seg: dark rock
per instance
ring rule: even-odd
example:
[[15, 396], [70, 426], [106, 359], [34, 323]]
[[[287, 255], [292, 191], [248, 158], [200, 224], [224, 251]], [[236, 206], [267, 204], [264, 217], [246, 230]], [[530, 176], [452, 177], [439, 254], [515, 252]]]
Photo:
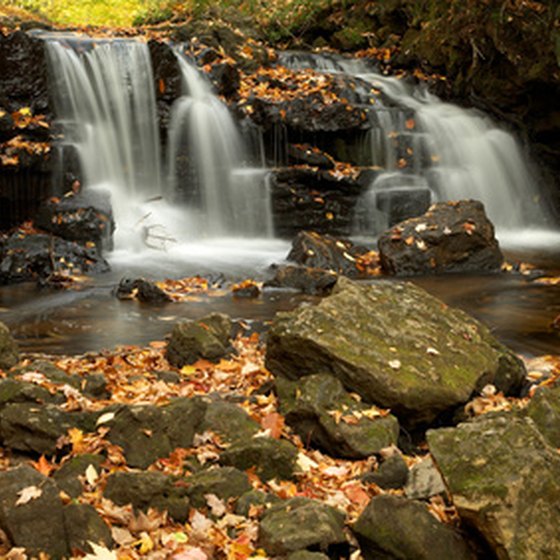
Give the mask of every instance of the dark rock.
[[[47, 553], [54, 559], [60, 559], [70, 556], [66, 536], [63, 506], [59, 496], [59, 491], [54, 482], [27, 465], [23, 465], [0, 473], [0, 527], [14, 546], [25, 548], [27, 553], [37, 557], [41, 553]], [[21, 492], [33, 486], [41, 495], [22, 504], [16, 504], [22, 496]]]
[[19, 361], [19, 353], [17, 345], [14, 340], [9, 329], [5, 324], [0, 322], [0, 369], [7, 370], [14, 366]]
[[192, 475], [185, 479], [187, 486], [187, 493], [193, 506], [197, 508], [206, 506], [206, 500], [205, 495], [210, 494], [214, 494], [219, 498], [225, 500], [232, 498], [238, 498], [252, 489], [251, 485], [246, 474], [233, 467], [212, 467]]
[[322, 553], [318, 552], [313, 552], [302, 550], [303, 551], [298, 551], [290, 554], [287, 558], [287, 560], [329, 560], [328, 556]]
[[274, 503], [277, 503], [282, 500], [274, 494], [268, 494], [259, 490], [251, 490], [240, 496], [235, 505], [235, 510], [236, 514], [248, 517], [252, 506], [255, 507], [263, 507], [263, 509]]
[[265, 513], [260, 524], [258, 544], [270, 555], [284, 555], [305, 549], [327, 551], [331, 545], [338, 545], [347, 541], [343, 532], [344, 524], [344, 515], [339, 511], [319, 501], [298, 497], [278, 503], [270, 507]]
[[217, 361], [226, 356], [232, 351], [230, 339], [232, 324], [230, 318], [220, 313], [213, 313], [197, 321], [184, 320], [175, 325], [167, 347], [166, 356], [170, 363], [179, 368], [195, 362], [200, 359], [206, 359], [210, 361]]
[[301, 231], [292, 242], [292, 248], [286, 259], [307, 267], [317, 268], [329, 271], [349, 277], [359, 277], [361, 272], [356, 265], [356, 259], [369, 251], [365, 248], [354, 245], [351, 241], [338, 239], [329, 235], [323, 235], [310, 231]]
[[49, 391], [44, 388], [34, 384], [12, 379], [5, 379], [0, 381], [0, 407], [10, 403], [53, 403], [53, 398]]
[[171, 297], [154, 283], [142, 278], [131, 279], [129, 278], [122, 278], [115, 292], [117, 298], [122, 300], [129, 299], [136, 299], [141, 302], [146, 303], [166, 303], [171, 301]]
[[288, 144], [287, 153], [290, 164], [302, 164], [327, 169], [333, 169], [335, 165], [333, 158], [316, 147], [309, 144]]
[[70, 193], [61, 198], [49, 199], [46, 203], [42, 204], [35, 219], [35, 225], [57, 236], [69, 241], [92, 242], [100, 249], [104, 247], [109, 249], [113, 246], [111, 239], [115, 228], [110, 199], [110, 192], [86, 189], [77, 194]]
[[539, 430], [552, 447], [560, 448], [560, 384], [547, 387], [538, 388], [526, 409], [526, 413], [535, 423]]
[[41, 374], [49, 381], [57, 385], [69, 385], [76, 389], [80, 389], [81, 385], [82, 379], [79, 375], [70, 375], [47, 360], [38, 359], [40, 360], [34, 360], [24, 366], [18, 367], [13, 370], [12, 375], [16, 376], [23, 375], [27, 373], [36, 373]]
[[87, 247], [76, 242], [67, 241], [60, 238], [44, 234], [21, 234], [16, 232], [0, 242], [0, 284], [6, 284], [47, 278], [54, 273], [69, 273], [73, 274], [100, 273], [108, 271], [110, 267], [95, 247]]
[[98, 473], [105, 459], [103, 456], [94, 454], [81, 454], [73, 457], [62, 465], [54, 474], [53, 477], [59, 488], [65, 492], [72, 498], [76, 498], [83, 492], [83, 486], [79, 477], [84, 475], [89, 466], [93, 466]]
[[383, 270], [390, 274], [407, 275], [459, 272], [481, 272], [498, 271], [503, 261], [503, 257], [494, 234], [494, 227], [486, 216], [482, 202], [468, 200], [464, 201], [439, 203], [432, 205], [425, 215], [404, 221], [379, 237], [380, 260]]
[[427, 499], [438, 494], [442, 494], [446, 492], [446, 488], [440, 473], [434, 464], [431, 456], [416, 464], [410, 469], [407, 482], [405, 488], [405, 494], [410, 499]]
[[182, 382], [182, 378], [180, 374], [174, 371], [159, 371], [159, 370], [152, 373], [159, 379], [166, 383], [175, 384]]
[[531, 420], [509, 413], [480, 416], [472, 422], [461, 424], [456, 428], [448, 428], [428, 431], [427, 436], [430, 450], [463, 521], [477, 531], [486, 539], [498, 558], [517, 560], [532, 558], [551, 558], [560, 557], [560, 543], [557, 520], [560, 514], [560, 458], [556, 449], [548, 445]]
[[226, 61], [218, 63], [212, 65], [209, 76], [211, 81], [215, 88], [217, 93], [228, 98], [235, 96], [240, 84], [240, 75], [239, 70], [236, 65]]
[[440, 560], [444, 558], [451, 558], [459, 560], [474, 560], [476, 557], [459, 533], [450, 527], [437, 521], [424, 505], [399, 496], [387, 495], [378, 495], [372, 499], [355, 524], [353, 529], [358, 539], [364, 560], [377, 560], [381, 558], [407, 560]]
[[480, 391], [487, 383], [492, 383], [509, 394], [517, 394], [523, 383], [526, 374], [522, 362], [493, 338], [488, 329], [462, 311], [446, 307], [441, 301], [412, 284], [381, 281], [368, 285], [360, 285], [341, 277], [332, 294], [315, 306], [303, 307], [290, 312], [278, 313], [268, 333], [266, 365], [275, 375], [293, 379], [318, 373], [329, 373], [341, 380], [347, 389], [361, 395], [364, 401], [388, 408], [408, 426], [431, 422], [441, 413], [466, 403], [474, 391]]
[[395, 453], [383, 461], [376, 471], [365, 474], [360, 478], [367, 483], [374, 483], [383, 489], [396, 489], [403, 488], [407, 481], [409, 473], [407, 464], [399, 453]]
[[326, 295], [331, 291], [336, 282], [338, 277], [336, 273], [332, 271], [302, 266], [284, 265], [273, 265], [271, 268], [274, 273], [274, 277], [264, 283], [264, 287], [289, 288], [295, 289], [305, 294], [314, 295]]
[[97, 374], [93, 373], [85, 376], [83, 379], [83, 393], [87, 396], [96, 399], [103, 399], [108, 398], [110, 394], [107, 388], [107, 380], [104, 374], [101, 373]]
[[275, 479], [284, 480], [293, 478], [298, 452], [297, 448], [287, 441], [274, 439], [270, 437], [253, 437], [232, 445], [222, 452], [219, 460], [221, 464], [235, 467], [243, 471], [255, 467], [255, 473], [263, 480]]
[[273, 171], [270, 176], [271, 203], [275, 226], [275, 234], [284, 238], [292, 238], [303, 229], [316, 231], [325, 234], [348, 236], [354, 234], [354, 220], [357, 201], [365, 189], [358, 181], [350, 177], [308, 167], [283, 168]]
[[0, 412], [0, 438], [6, 447], [20, 451], [49, 455], [56, 454], [58, 441], [61, 436], [65, 436], [69, 428], [85, 428], [91, 421], [91, 414], [85, 413], [65, 412], [53, 405], [23, 402], [5, 405]]
[[177, 484], [178, 479], [171, 477], [159, 472], [116, 472], [109, 477], [103, 495], [118, 505], [132, 504], [134, 508], [146, 511], [150, 508], [168, 512], [171, 518], [178, 522], [184, 522], [188, 519], [189, 503], [186, 490], [183, 484]]
[[431, 201], [431, 192], [429, 188], [425, 187], [405, 187], [401, 188], [393, 188], [386, 190], [379, 191], [376, 196], [376, 202], [377, 208], [387, 216], [389, 227], [408, 219], [422, 215], [429, 209]]
[[69, 549], [70, 549], [74, 555], [77, 551], [85, 553], [93, 552], [89, 543], [93, 543], [110, 549], [113, 544], [111, 530], [94, 508], [88, 504], [79, 504], [73, 503], [65, 506], [63, 511], [64, 515], [66, 534]]
[[224, 439], [228, 443], [243, 442], [251, 438], [261, 430], [261, 426], [247, 414], [247, 412], [238, 405], [220, 400], [208, 402], [204, 419], [200, 427], [200, 431], [211, 431], [216, 433]]
[[182, 95], [182, 75], [178, 59], [173, 50], [168, 43], [151, 39], [148, 43], [151, 59], [153, 75], [157, 87], [155, 88], [157, 100], [163, 100], [167, 103], [170, 104]]
[[[383, 417], [368, 417], [371, 408], [356, 401], [345, 391], [341, 382], [330, 374], [317, 374], [305, 377], [296, 382], [291, 382], [281, 378], [277, 379], [277, 391], [280, 402], [280, 409], [288, 424], [299, 434], [303, 441], [311, 443], [335, 457], [360, 458], [367, 457], [397, 442], [399, 430], [398, 422], [394, 416], [390, 415]], [[344, 418], [351, 418], [351, 422], [347, 423]]]
[[122, 406], [116, 412], [114, 417], [105, 424], [110, 427], [108, 437], [110, 441], [122, 447], [128, 464], [133, 467], [146, 468], [158, 458], [167, 457], [176, 447], [187, 448], [192, 445], [195, 432], [197, 431], [205, 413], [205, 403], [200, 399], [177, 398], [165, 407], [161, 407], [145, 405], [131, 406]]

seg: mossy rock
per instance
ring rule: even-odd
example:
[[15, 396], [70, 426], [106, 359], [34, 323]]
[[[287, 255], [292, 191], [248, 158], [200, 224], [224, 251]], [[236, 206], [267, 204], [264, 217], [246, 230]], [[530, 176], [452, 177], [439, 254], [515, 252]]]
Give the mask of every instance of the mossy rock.
[[269, 331], [266, 358], [266, 366], [276, 376], [294, 379], [320, 373], [328, 373], [341, 381], [345, 388], [360, 395], [365, 402], [388, 408], [407, 426], [430, 423], [442, 413], [466, 403], [474, 392], [491, 382], [507, 393], [514, 393], [520, 388], [525, 377], [525, 370], [521, 361], [491, 335], [489, 329], [463, 311], [451, 308], [419, 287], [409, 283], [377, 281], [370, 285], [361, 285], [340, 277], [332, 294], [315, 306], [302, 307], [290, 312], [278, 313]]
[[78, 477], [83, 476], [90, 465], [94, 467], [99, 472], [105, 459], [102, 455], [90, 454], [81, 454], [73, 457], [62, 465], [60, 469], [54, 473], [53, 477], [59, 488], [68, 494], [71, 498], [76, 498], [83, 492], [83, 485]]
[[10, 403], [20, 403], [24, 402], [39, 403], [53, 403], [58, 400], [46, 389], [37, 385], [10, 378], [8, 378], [0, 381], [0, 407]]
[[208, 402], [205, 415], [199, 430], [202, 432], [207, 431], [211, 431], [217, 434], [227, 443], [243, 442], [251, 438], [262, 429], [260, 425], [248, 415], [246, 411], [236, 404], [227, 402], [222, 400], [216, 400]]
[[190, 476], [186, 478], [187, 492], [193, 506], [199, 508], [207, 505], [205, 495], [212, 494], [223, 500], [240, 497], [252, 488], [247, 476], [244, 472], [232, 467], [213, 467]]
[[554, 386], [550, 387], [544, 387], [537, 390], [526, 410], [527, 415], [534, 421], [540, 431], [551, 445], [556, 448], [560, 448], [560, 382]]
[[109, 527], [93, 507], [88, 504], [76, 504], [72, 503], [65, 506], [63, 510], [65, 522], [66, 533], [69, 549], [74, 552], [79, 551], [89, 553], [93, 551], [89, 543], [93, 543], [111, 549], [113, 542], [111, 531]]
[[17, 345], [14, 340], [9, 329], [5, 324], [0, 322], [0, 369], [7, 370], [16, 365], [19, 359], [19, 353]]

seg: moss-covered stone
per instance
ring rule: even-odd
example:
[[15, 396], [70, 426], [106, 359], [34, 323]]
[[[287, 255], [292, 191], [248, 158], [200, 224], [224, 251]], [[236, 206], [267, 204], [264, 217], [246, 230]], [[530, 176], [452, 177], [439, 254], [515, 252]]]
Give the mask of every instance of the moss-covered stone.
[[381, 558], [397, 558], [401, 560], [439, 560], [446, 558], [457, 560], [475, 560], [475, 556], [459, 533], [448, 526], [437, 521], [424, 505], [399, 496], [387, 495], [379, 495], [372, 499], [353, 527], [359, 542], [364, 560], [377, 560]]
[[283, 555], [309, 548], [327, 551], [330, 546], [342, 543], [346, 540], [343, 530], [344, 524], [344, 515], [338, 510], [318, 501], [305, 498], [295, 498], [273, 505], [265, 514], [261, 520], [258, 543], [269, 555]]
[[241, 496], [237, 501], [235, 505], [235, 510], [236, 514], [248, 517], [251, 509], [251, 507], [261, 507], [265, 508], [273, 504], [277, 503], [282, 500], [274, 494], [269, 494], [259, 490], [250, 490]]
[[[265, 365], [276, 375], [292, 379], [319, 373], [328, 373], [339, 379], [347, 389], [358, 393], [364, 401], [388, 408], [406, 425], [415, 425], [433, 421], [439, 414], [467, 402], [471, 395], [488, 383], [496, 383], [500, 389], [513, 393], [520, 386], [525, 376], [524, 366], [512, 353], [494, 339], [486, 327], [462, 311], [447, 307], [444, 303], [412, 284], [381, 281], [368, 285], [361, 285], [340, 277], [332, 294], [315, 306], [302, 307], [291, 312], [277, 314], [269, 332]], [[506, 380], [506, 386], [500, 387], [500, 380]]]
[[14, 366], [18, 361], [19, 357], [19, 353], [17, 345], [14, 340], [9, 329], [5, 324], [0, 322], [0, 369], [7, 370]]
[[560, 541], [558, 537], [558, 520], [560, 516], [560, 457], [555, 449], [548, 445], [531, 420], [509, 413], [483, 416], [472, 422], [461, 424], [457, 427], [428, 431], [427, 437], [431, 453], [444, 478], [460, 516], [468, 525], [473, 526], [486, 540], [499, 558], [519, 560], [560, 557]]
[[242, 442], [253, 437], [257, 433], [261, 430], [260, 425], [254, 420], [238, 405], [221, 400], [214, 400], [207, 404], [206, 412], [204, 418], [200, 427], [200, 431], [211, 431], [217, 433], [225, 441], [229, 443], [233, 443], [238, 441]]
[[112, 547], [113, 541], [110, 528], [108, 526], [94, 508], [88, 504], [67, 504], [63, 510], [65, 522], [66, 536], [69, 548], [74, 554], [78, 551], [89, 553], [93, 551], [89, 543], [94, 543], [108, 548]]
[[82, 493], [83, 487], [79, 477], [85, 474], [87, 468], [91, 465], [99, 472], [102, 464], [105, 459], [103, 456], [94, 454], [81, 454], [73, 457], [62, 465], [61, 468], [54, 473], [53, 477], [59, 488], [65, 492], [71, 497], [76, 498]]
[[0, 407], [6, 404], [11, 403], [31, 402], [38, 403], [51, 403], [56, 399], [44, 388], [34, 384], [25, 382], [18, 380], [9, 378], [0, 381]]
[[[345, 391], [341, 382], [330, 374], [309, 375], [295, 383], [281, 378], [277, 379], [276, 385], [280, 403], [280, 410], [285, 416], [287, 422], [299, 434], [303, 441], [312, 443], [336, 457], [363, 458], [378, 452], [383, 448], [396, 444], [399, 432], [398, 420], [392, 415], [375, 417], [367, 415], [371, 407], [358, 402]], [[352, 422], [347, 422], [348, 417]]]
[[233, 467], [214, 467], [202, 471], [186, 478], [187, 488], [187, 493], [194, 507], [203, 507], [207, 504], [205, 495], [209, 494], [213, 494], [222, 499], [238, 498], [247, 492], [252, 488], [250, 483], [246, 474]]
[[539, 430], [553, 447], [560, 448], [560, 383], [552, 387], [544, 387], [538, 390], [527, 407], [526, 412], [530, 418], [534, 421]]

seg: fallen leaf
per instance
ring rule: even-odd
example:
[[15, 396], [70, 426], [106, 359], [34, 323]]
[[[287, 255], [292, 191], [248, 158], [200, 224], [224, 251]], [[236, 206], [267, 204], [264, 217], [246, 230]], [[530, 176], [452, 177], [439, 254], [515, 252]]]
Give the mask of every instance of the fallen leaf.
[[223, 500], [219, 498], [214, 494], [205, 494], [204, 497], [209, 508], [212, 514], [217, 517], [222, 517], [226, 512], [226, 506]]
[[18, 506], [26, 504], [29, 502], [38, 498], [43, 494], [42, 490], [36, 486], [29, 486], [17, 492], [19, 497], [14, 505]]
[[275, 439], [279, 439], [282, 433], [285, 423], [284, 417], [276, 412], [272, 412], [263, 417], [261, 421], [261, 425], [265, 430], [269, 430], [270, 437]]
[[88, 540], [88, 544], [93, 552], [84, 556], [83, 560], [118, 560], [116, 552], [111, 551], [108, 549]]

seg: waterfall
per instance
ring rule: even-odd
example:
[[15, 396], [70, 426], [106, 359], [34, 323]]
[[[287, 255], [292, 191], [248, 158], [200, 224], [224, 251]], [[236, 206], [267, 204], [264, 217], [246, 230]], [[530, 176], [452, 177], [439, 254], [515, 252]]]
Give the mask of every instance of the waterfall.
[[363, 235], [369, 226], [369, 233], [383, 225], [379, 210], [379, 194], [393, 191], [430, 189], [433, 201], [473, 198], [482, 201], [499, 233], [531, 227], [543, 227], [547, 220], [545, 212], [541, 206], [537, 182], [531, 174], [521, 149], [512, 135], [500, 129], [486, 116], [475, 110], [464, 109], [442, 101], [422, 88], [409, 86], [398, 78], [385, 76], [373, 71], [360, 61], [306, 54], [287, 53], [280, 58], [280, 63], [293, 68], [312, 68], [319, 71], [349, 74], [382, 91], [390, 103], [380, 100], [374, 107], [373, 123], [367, 137], [370, 158], [369, 165], [383, 168], [371, 183], [370, 191], [358, 205], [366, 205], [369, 210], [360, 214], [358, 229]]
[[[211, 90], [210, 85], [196, 68], [177, 49], [176, 53], [181, 69], [184, 95], [174, 105], [172, 113], [168, 147], [169, 153], [169, 184], [173, 192], [191, 191], [185, 195], [191, 204], [199, 205], [202, 217], [200, 228], [208, 234], [272, 237], [272, 221], [267, 179], [268, 171], [262, 166], [257, 168], [246, 166], [249, 156], [245, 148], [243, 140], [227, 107]], [[178, 163], [186, 159], [187, 175], [191, 184], [184, 184], [179, 178], [185, 174], [179, 172]]]

